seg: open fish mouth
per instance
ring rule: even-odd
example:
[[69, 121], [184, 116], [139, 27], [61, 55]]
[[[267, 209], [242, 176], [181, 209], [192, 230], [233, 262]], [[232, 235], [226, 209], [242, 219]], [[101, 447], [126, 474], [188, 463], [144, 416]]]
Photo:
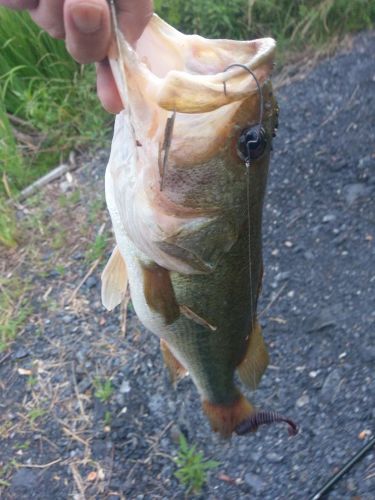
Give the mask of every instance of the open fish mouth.
[[[125, 109], [118, 118], [113, 142], [110, 175], [107, 185], [109, 191], [111, 182], [124, 188], [112, 190], [116, 203], [118, 217], [134, 244], [154, 261], [168, 269], [184, 273], [204, 273], [214, 270], [223, 253], [231, 248], [243, 223], [239, 217], [245, 196], [243, 160], [237, 146], [240, 135], [244, 128], [259, 121], [258, 85], [264, 85], [272, 72], [275, 43], [273, 39], [267, 38], [247, 42], [224, 40], [208, 40], [199, 36], [182, 34], [154, 15], [134, 50], [119, 32], [109, 55], [112, 69]], [[185, 235], [194, 231], [197, 235], [194, 247], [202, 247], [201, 240], [210, 241], [209, 232], [223, 235], [221, 241], [207, 247], [204, 256], [187, 245]], [[265, 120], [273, 113], [274, 104], [270, 96]], [[237, 65], [226, 70], [234, 62], [249, 68], [252, 74]], [[127, 144], [123, 144], [125, 130], [127, 130]], [[218, 167], [211, 167], [214, 159]], [[232, 185], [243, 186], [239, 190]], [[125, 176], [123, 165], [128, 169]]]

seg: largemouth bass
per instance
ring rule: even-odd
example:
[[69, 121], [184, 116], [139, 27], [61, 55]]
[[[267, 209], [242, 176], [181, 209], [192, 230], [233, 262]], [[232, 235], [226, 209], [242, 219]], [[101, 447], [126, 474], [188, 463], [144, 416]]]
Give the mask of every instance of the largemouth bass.
[[277, 126], [277, 106], [269, 79], [273, 65], [275, 42], [269, 38], [245, 42], [225, 40], [208, 40], [199, 36], [182, 34], [154, 15], [134, 50], [115, 26], [117, 40], [108, 55], [125, 111], [117, 116], [110, 158], [106, 173], [106, 199], [113, 225], [117, 244], [102, 276], [102, 302], [110, 310], [120, 303], [129, 284], [134, 309], [144, 326], [160, 338], [162, 355], [174, 382], [189, 373], [202, 398], [203, 408], [214, 430], [228, 437], [234, 431], [253, 430], [260, 424], [272, 419], [264, 412], [260, 415], [234, 384], [234, 375], [237, 370], [243, 382], [252, 389], [256, 388], [268, 363], [267, 350], [256, 315], [256, 308], [262, 281], [262, 209], [267, 177], [272, 138]]

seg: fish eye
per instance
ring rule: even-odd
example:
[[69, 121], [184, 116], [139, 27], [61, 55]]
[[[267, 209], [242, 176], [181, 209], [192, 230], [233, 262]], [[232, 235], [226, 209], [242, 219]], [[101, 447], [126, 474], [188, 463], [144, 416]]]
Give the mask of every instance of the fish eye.
[[244, 161], [248, 161], [255, 160], [261, 157], [264, 153], [266, 149], [268, 142], [266, 132], [264, 128], [257, 125], [246, 129], [242, 131], [238, 143], [238, 151], [239, 155]]

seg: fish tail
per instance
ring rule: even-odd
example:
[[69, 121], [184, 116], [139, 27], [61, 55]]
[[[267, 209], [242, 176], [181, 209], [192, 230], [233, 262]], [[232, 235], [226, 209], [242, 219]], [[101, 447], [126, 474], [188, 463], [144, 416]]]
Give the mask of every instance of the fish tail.
[[239, 392], [238, 398], [228, 405], [211, 403], [210, 401], [204, 399], [202, 404], [203, 409], [209, 420], [212, 428], [214, 432], [218, 432], [223, 438], [229, 438], [236, 428], [240, 424], [256, 411], [255, 410], [251, 403]]

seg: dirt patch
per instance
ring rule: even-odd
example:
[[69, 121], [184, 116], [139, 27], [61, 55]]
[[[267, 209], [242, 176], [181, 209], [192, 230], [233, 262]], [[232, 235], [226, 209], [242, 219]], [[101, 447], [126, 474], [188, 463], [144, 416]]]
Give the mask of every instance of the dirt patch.
[[[14, 302], [16, 314], [25, 307], [33, 309], [22, 333], [0, 356], [0, 495], [6, 499], [127, 498], [183, 498], [184, 490], [174, 476], [178, 437], [181, 432], [210, 458], [220, 461], [220, 466], [209, 474], [203, 498], [307, 498], [374, 433], [374, 319], [375, 260], [374, 256], [375, 132], [375, 75], [371, 57], [375, 49], [374, 32], [357, 36], [352, 49], [320, 63], [304, 80], [295, 81], [279, 90], [281, 132], [276, 140], [265, 210], [264, 233], [265, 279], [260, 312], [266, 340], [270, 346], [271, 364], [256, 394], [250, 398], [260, 407], [271, 407], [293, 417], [302, 426], [299, 436], [290, 440], [284, 427], [261, 428], [257, 435], [222, 442], [210, 430], [201, 410], [199, 398], [191, 381], [185, 378], [174, 391], [163, 368], [157, 339], [143, 329], [129, 306], [126, 311], [105, 312], [100, 301], [100, 274], [113, 246], [109, 219], [104, 208], [104, 174], [107, 152], [90, 159], [73, 176], [52, 184], [17, 213], [24, 244], [19, 250], [0, 254], [1, 276], [27, 283]], [[375, 493], [375, 454], [371, 451], [337, 486], [329, 498], [373, 498]]]

